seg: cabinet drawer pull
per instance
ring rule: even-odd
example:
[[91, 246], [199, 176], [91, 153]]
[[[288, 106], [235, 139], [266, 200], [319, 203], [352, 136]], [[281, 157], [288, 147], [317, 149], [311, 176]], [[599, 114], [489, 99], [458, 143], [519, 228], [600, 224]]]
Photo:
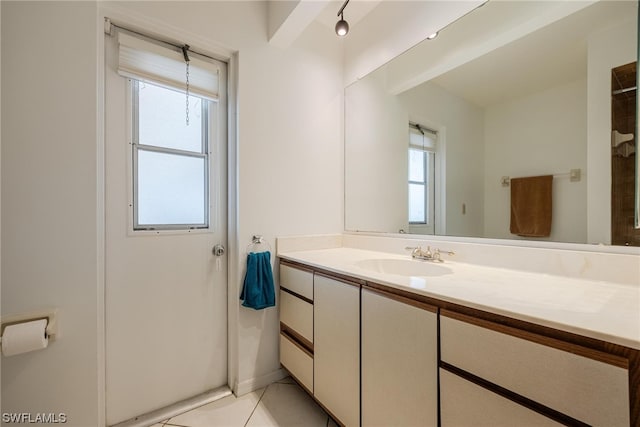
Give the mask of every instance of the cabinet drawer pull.
[[280, 290], [289, 294], [306, 302], [312, 305], [313, 305], [313, 300], [306, 297], [283, 286], [282, 287], [281, 285]]
[[282, 334], [294, 344], [311, 357], [313, 357], [313, 344], [287, 325], [281, 322], [280, 323], [280, 330]]

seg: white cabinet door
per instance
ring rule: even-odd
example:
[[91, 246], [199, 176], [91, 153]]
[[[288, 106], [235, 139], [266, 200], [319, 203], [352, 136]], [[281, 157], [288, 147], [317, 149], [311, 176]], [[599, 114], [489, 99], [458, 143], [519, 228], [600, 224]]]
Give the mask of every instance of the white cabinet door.
[[359, 350], [360, 334], [360, 287], [315, 274], [314, 282], [314, 396], [337, 418], [348, 427], [360, 425], [360, 354]]
[[558, 423], [525, 407], [481, 387], [441, 368], [440, 372], [441, 396], [441, 427], [524, 427], [561, 426]]
[[372, 426], [438, 426], [437, 337], [437, 314], [433, 311], [407, 304], [367, 290], [362, 290], [362, 345], [361, 352], [362, 374], [362, 425], [367, 427]]

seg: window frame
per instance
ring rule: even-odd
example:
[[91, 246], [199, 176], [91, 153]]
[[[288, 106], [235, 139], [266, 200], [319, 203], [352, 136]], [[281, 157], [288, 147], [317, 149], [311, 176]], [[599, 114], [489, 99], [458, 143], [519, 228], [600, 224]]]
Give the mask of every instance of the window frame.
[[[200, 152], [142, 144], [139, 141], [139, 83], [154, 85], [168, 90], [183, 91], [173, 88], [168, 88], [156, 83], [137, 80], [129, 77], [127, 83], [129, 111], [128, 115], [130, 134], [130, 147], [129, 188], [131, 189], [129, 205], [130, 211], [130, 225], [129, 230], [134, 234], [157, 233], [211, 232], [211, 213], [212, 209], [211, 202], [211, 149], [213, 120], [212, 113], [214, 109], [210, 100], [199, 96], [189, 95], [201, 99], [202, 128], [201, 133], [201, 148]], [[206, 222], [200, 223], [184, 224], [139, 224], [138, 209], [138, 151], [152, 152], [176, 156], [181, 156], [204, 159], [204, 190], [203, 217]]]
[[[423, 219], [418, 221], [413, 221], [409, 217], [409, 225], [424, 225], [428, 224], [428, 202], [427, 167], [427, 154], [424, 150], [414, 147], [410, 146], [408, 150], [409, 157], [411, 157], [411, 151], [420, 152], [422, 155], [423, 180], [420, 181], [408, 179], [408, 185], [410, 190], [411, 186], [412, 185], [417, 185], [423, 187], [424, 200], [423, 213]], [[409, 205], [411, 206], [411, 197], [409, 196]], [[411, 191], [408, 194], [411, 195]]]
[[424, 220], [420, 221], [411, 221], [408, 216], [407, 219], [409, 226], [413, 226], [435, 228], [435, 198], [436, 186], [435, 177], [436, 159], [438, 139], [438, 132], [422, 126], [416, 128], [410, 124], [410, 134], [412, 127], [418, 129], [421, 133], [428, 132], [434, 136], [435, 148], [427, 147], [423, 145], [422, 147], [415, 144], [409, 143], [407, 151], [407, 160], [409, 161], [411, 149], [422, 153], [423, 171], [423, 181], [417, 181], [409, 179], [410, 174], [408, 170], [407, 184], [408, 198], [408, 209], [410, 210], [411, 203], [409, 190], [411, 185], [419, 185], [423, 186], [424, 192]]

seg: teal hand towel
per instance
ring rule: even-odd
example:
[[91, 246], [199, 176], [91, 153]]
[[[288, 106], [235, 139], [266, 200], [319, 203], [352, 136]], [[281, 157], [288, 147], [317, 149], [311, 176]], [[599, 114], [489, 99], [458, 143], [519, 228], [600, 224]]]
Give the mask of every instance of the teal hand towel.
[[275, 295], [273, 275], [270, 260], [270, 251], [256, 253], [252, 252], [248, 254], [247, 261], [247, 269], [240, 298], [243, 302], [242, 305], [257, 310], [263, 309], [268, 307], [275, 306]]

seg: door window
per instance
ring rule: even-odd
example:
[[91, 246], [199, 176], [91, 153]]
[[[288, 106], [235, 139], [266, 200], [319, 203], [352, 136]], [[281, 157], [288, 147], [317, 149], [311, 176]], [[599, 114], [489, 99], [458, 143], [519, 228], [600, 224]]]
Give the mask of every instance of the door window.
[[132, 115], [133, 213], [134, 230], [150, 230], [205, 229], [209, 227], [209, 100], [191, 95], [187, 98], [185, 93], [146, 82], [131, 80]]

